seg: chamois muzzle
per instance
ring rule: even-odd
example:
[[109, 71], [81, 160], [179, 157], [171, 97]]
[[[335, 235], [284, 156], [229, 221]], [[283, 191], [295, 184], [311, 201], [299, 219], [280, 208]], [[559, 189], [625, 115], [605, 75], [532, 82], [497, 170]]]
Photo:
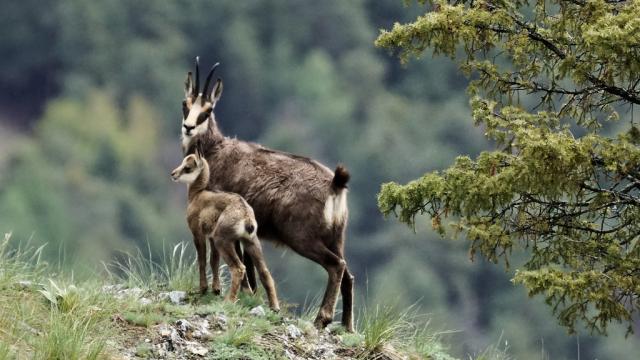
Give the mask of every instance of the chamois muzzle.
[[175, 182], [177, 182], [178, 179], [180, 174], [179, 173], [178, 169], [176, 169], [172, 171], [170, 177], [171, 175], [172, 180]]
[[191, 135], [191, 131], [196, 128], [194, 127], [196, 126], [189, 126], [185, 124], [183, 124], [183, 126], [185, 130], [185, 134], [189, 136]]

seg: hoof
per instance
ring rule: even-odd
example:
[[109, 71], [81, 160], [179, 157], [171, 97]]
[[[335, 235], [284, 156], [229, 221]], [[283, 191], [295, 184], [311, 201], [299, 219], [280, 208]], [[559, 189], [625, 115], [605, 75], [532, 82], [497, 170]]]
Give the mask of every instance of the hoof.
[[345, 330], [346, 331], [350, 333], [354, 333], [355, 332], [354, 329], [353, 320], [348, 321], [350, 320], [345, 321], [345, 319], [343, 318], [341, 323]]
[[314, 326], [318, 329], [323, 329], [329, 325], [332, 321], [332, 318], [318, 315], [318, 316], [314, 322]]
[[200, 295], [205, 295], [207, 292], [207, 287], [202, 288], [201, 286], [200, 291]]
[[212, 291], [213, 294], [217, 296], [221, 295], [221, 289], [217, 288], [219, 289], [213, 288]]

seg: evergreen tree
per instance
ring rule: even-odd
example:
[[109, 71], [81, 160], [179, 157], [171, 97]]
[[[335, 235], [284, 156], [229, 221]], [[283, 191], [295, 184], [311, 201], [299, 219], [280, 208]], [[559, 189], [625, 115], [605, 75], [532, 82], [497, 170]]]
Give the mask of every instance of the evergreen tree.
[[[469, 239], [471, 257], [478, 253], [495, 262], [502, 260], [508, 265], [512, 249], [526, 249], [527, 260], [512, 280], [527, 287], [530, 295], [542, 294], [562, 324], [572, 331], [581, 319], [593, 332], [605, 332], [610, 321], [625, 321], [632, 331], [632, 317], [640, 308], [640, 147], [640, 131], [633, 122], [633, 105], [640, 104], [640, 20], [640, 1], [576, 0], [528, 1], [436, 1], [429, 1], [429, 11], [412, 23], [394, 25], [391, 30], [382, 32], [376, 42], [378, 46], [397, 51], [404, 62], [429, 50], [458, 60], [461, 70], [473, 78], [468, 87], [473, 120], [498, 145], [498, 150], [483, 152], [476, 159], [461, 155], [449, 169], [429, 173], [405, 185], [385, 183], [379, 195], [379, 207], [386, 214], [395, 214], [405, 223], [414, 224], [417, 215], [425, 213], [431, 217], [433, 228], [444, 235], [462, 233]], [[623, 114], [632, 122], [612, 125]], [[444, 222], [445, 218], [451, 219], [450, 228]]]

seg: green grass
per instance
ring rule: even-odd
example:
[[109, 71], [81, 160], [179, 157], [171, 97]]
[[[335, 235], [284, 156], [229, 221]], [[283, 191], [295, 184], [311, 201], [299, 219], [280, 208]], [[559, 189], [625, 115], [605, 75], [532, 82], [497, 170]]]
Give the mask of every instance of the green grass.
[[[122, 304], [110, 297], [105, 296], [100, 292], [101, 283], [85, 282], [80, 286], [73, 283], [73, 276], [67, 276], [59, 271], [52, 271], [51, 267], [41, 260], [42, 247], [34, 248], [18, 244], [14, 247], [10, 246], [10, 234], [6, 234], [0, 246], [0, 288], [4, 291], [0, 291], [0, 345], [1, 360], [13, 358], [13, 354], [20, 354], [21, 358], [54, 359], [98, 359], [103, 358], [106, 340], [113, 335], [111, 317]], [[20, 282], [29, 281], [30, 285], [20, 284]]]
[[86, 360], [98, 359], [104, 350], [106, 338], [103, 336], [95, 336], [94, 333], [99, 332], [96, 326], [96, 319], [89, 315], [83, 314], [84, 316], [75, 317], [56, 310], [52, 310], [49, 319], [44, 336], [37, 337], [34, 343], [34, 358], [41, 359], [88, 359]]
[[370, 352], [379, 351], [384, 345], [389, 344], [407, 329], [407, 312], [398, 312], [393, 306], [377, 306], [372, 309], [365, 309], [362, 316], [361, 327], [360, 331], [364, 338], [364, 346], [366, 350]]
[[123, 283], [130, 287], [139, 287], [145, 289], [166, 289], [186, 291], [194, 290], [198, 283], [198, 275], [195, 258], [187, 254], [189, 246], [185, 242], [180, 242], [168, 253], [163, 245], [162, 257], [159, 262], [153, 259], [149, 244], [145, 255], [139, 248], [134, 254], [124, 253], [119, 258], [104, 266], [113, 283]]
[[475, 360], [512, 360], [512, 357], [508, 353], [509, 347], [507, 342], [502, 340], [502, 334], [496, 344], [490, 345], [480, 353], [474, 357], [470, 356], [469, 358]]
[[[264, 294], [242, 294], [236, 303], [224, 302], [222, 297], [209, 294], [202, 296], [197, 294], [196, 272], [183, 244], [178, 244], [167, 253], [162, 266], [140, 251], [132, 256], [128, 255], [108, 265], [106, 274], [86, 274], [83, 281], [75, 281], [73, 274], [67, 274], [43, 262], [41, 258], [42, 247], [10, 246], [10, 235], [6, 235], [0, 246], [0, 360], [23, 358], [84, 360], [118, 358], [118, 350], [127, 349], [141, 357], [154, 358], [154, 348], [143, 340], [148, 337], [158, 339], [159, 334], [151, 327], [156, 324], [174, 324], [177, 319], [199, 319], [209, 316], [225, 315], [227, 325], [211, 327], [212, 335], [201, 343], [210, 349], [207, 359], [285, 359], [285, 351], [297, 353], [304, 358], [309, 352], [308, 346], [328, 341], [349, 358], [376, 358], [391, 354], [438, 360], [451, 360], [441, 342], [442, 333], [430, 332], [427, 326], [416, 328], [417, 319], [410, 309], [400, 312], [389, 306], [379, 306], [364, 310], [359, 317], [358, 326], [359, 333], [346, 333], [341, 326], [334, 324], [331, 328], [331, 336], [316, 330], [311, 323], [316, 314], [318, 299], [313, 300], [302, 309], [303, 316], [299, 318], [287, 310], [291, 307], [283, 302], [283, 310], [277, 313], [270, 310], [264, 302]], [[104, 284], [123, 284], [144, 289], [147, 297], [156, 299], [159, 292], [180, 289], [188, 292], [186, 304], [176, 305], [164, 300], [142, 305], [137, 295], [123, 296], [103, 291]], [[478, 356], [478, 360], [507, 360], [506, 351], [493, 346]], [[286, 341], [286, 327], [292, 323], [302, 330], [303, 337]], [[251, 316], [250, 309], [259, 305], [265, 306], [266, 316]]]

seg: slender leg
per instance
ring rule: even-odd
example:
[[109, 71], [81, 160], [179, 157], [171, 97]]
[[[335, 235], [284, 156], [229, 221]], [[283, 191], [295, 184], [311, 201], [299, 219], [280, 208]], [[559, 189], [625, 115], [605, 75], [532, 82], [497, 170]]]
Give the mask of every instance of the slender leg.
[[199, 282], [200, 282], [199, 286], [201, 294], [205, 294], [207, 290], [206, 267], [206, 242], [202, 237], [198, 236], [194, 236], [194, 241], [197, 253], [197, 257], [199, 272]]
[[354, 276], [350, 273], [348, 268], [345, 268], [342, 280], [341, 287], [341, 292], [343, 304], [342, 324], [348, 332], [354, 332], [353, 315], [353, 306], [354, 284]]
[[243, 263], [245, 264], [247, 273], [246, 274], [246, 278], [248, 281], [249, 286], [254, 294], [257, 290], [257, 283], [254, 268], [254, 261], [252, 258], [251, 254], [247, 253], [245, 249], [245, 251], [243, 255]]
[[[292, 242], [292, 248], [301, 255], [321, 265], [328, 272], [328, 281], [324, 296], [317, 316], [313, 324], [318, 328], [324, 328], [332, 321], [335, 310], [335, 307], [341, 286], [344, 271], [346, 267], [346, 262], [328, 248], [320, 241], [313, 242], [305, 241]], [[295, 247], [294, 244], [300, 244]]]
[[270, 307], [273, 311], [279, 311], [280, 309], [276, 291], [274, 282], [265, 262], [260, 244], [258, 239], [254, 237], [252, 241], [248, 241], [244, 242], [245, 255], [248, 254], [252, 257], [255, 262], [261, 282], [266, 290]]
[[215, 246], [213, 237], [209, 237], [210, 253], [210, 264], [212, 272], [212, 290], [215, 295], [220, 295], [221, 291], [221, 286], [220, 282], [219, 269], [220, 255], [218, 251]]
[[[249, 293], [251, 293], [256, 290], [255, 289], [255, 285], [251, 285], [251, 284], [248, 273], [243, 278], [241, 283], [241, 287], [242, 291]], [[239, 258], [243, 258], [243, 252], [241, 246], [240, 241], [236, 241], [234, 245], [236, 254]], [[245, 267], [248, 268], [249, 266], [245, 261]], [[245, 252], [244, 257], [245, 259], [247, 256]], [[251, 266], [253, 266], [252, 263]]]
[[241, 285], [242, 280], [245, 275], [245, 267], [235, 251], [234, 244], [226, 239], [221, 239], [217, 238], [215, 242], [216, 246], [219, 250], [222, 256], [222, 257], [229, 267], [231, 274], [231, 284], [228, 295], [224, 298], [228, 301], [235, 302], [237, 299], [237, 295]]
[[[342, 324], [348, 332], [354, 332], [353, 315], [354, 281], [354, 277], [350, 272], [347, 265], [344, 272], [340, 289], [342, 297], [343, 310], [342, 315]], [[344, 259], [344, 233], [342, 236], [334, 246], [330, 248], [335, 254]]]

